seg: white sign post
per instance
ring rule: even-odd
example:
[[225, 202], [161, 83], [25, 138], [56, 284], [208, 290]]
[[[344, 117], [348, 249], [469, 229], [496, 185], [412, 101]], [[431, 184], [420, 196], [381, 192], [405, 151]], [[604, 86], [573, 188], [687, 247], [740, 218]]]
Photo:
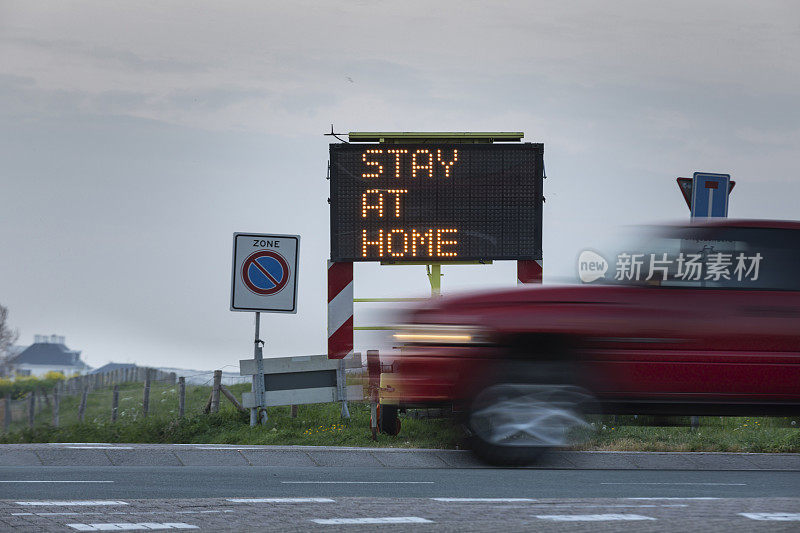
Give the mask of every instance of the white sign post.
[[257, 372], [253, 377], [252, 388], [254, 404], [251, 408], [250, 426], [255, 426], [259, 421], [266, 422], [266, 413], [263, 409], [264, 388], [263, 369], [263, 342], [260, 338], [260, 312], [285, 313], [297, 313], [297, 283], [299, 256], [299, 235], [281, 235], [242, 233], [234, 233], [230, 310], [255, 312], [255, 327], [254, 356]]

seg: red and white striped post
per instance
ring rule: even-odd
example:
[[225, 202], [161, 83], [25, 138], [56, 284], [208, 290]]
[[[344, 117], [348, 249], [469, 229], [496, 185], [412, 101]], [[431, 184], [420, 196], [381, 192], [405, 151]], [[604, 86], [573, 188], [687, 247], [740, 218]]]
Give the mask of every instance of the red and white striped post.
[[353, 352], [354, 345], [353, 334], [353, 262], [336, 262], [328, 261], [328, 359], [341, 359]]
[[527, 284], [536, 283], [541, 284], [542, 282], [543, 271], [542, 260], [521, 260], [517, 262], [517, 272], [518, 284]]

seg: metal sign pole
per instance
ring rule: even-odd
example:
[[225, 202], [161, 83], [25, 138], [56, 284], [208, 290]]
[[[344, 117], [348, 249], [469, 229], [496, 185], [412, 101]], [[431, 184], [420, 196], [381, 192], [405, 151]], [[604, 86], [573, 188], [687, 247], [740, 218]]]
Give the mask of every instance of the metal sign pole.
[[343, 358], [338, 361], [337, 373], [337, 392], [341, 405], [341, 418], [350, 419], [350, 414], [347, 401], [347, 394], [346, 373], [345, 368], [346, 370], [345, 358]]
[[263, 341], [259, 338], [260, 334], [260, 312], [255, 312], [255, 319], [254, 359], [256, 366], [256, 372], [253, 376], [252, 389], [255, 399], [255, 406], [251, 408], [250, 419], [250, 426], [253, 427], [259, 423], [259, 413], [261, 413], [262, 423], [267, 421], [266, 411], [262, 411], [264, 391], [263, 354]]
[[431, 297], [435, 297], [440, 296], [441, 292], [441, 264], [437, 263], [434, 264], [426, 265], [427, 273], [430, 282], [431, 288]]

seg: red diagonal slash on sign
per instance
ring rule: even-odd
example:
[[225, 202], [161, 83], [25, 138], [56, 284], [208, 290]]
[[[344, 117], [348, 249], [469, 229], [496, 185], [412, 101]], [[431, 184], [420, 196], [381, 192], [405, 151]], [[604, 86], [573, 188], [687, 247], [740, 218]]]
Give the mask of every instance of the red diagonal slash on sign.
[[[241, 278], [247, 288], [256, 294], [263, 296], [267, 296], [275, 294], [281, 291], [288, 283], [290, 275], [290, 268], [284, 257], [277, 252], [272, 250], [261, 250], [250, 255], [244, 262], [241, 269]], [[258, 286], [250, 279], [249, 270], [250, 266], [255, 266], [274, 286], [270, 288], [266, 288]], [[282, 275], [278, 279], [269, 273], [265, 267], [257, 262], [264, 257], [268, 257], [278, 262], [282, 271]]]
[[253, 260], [252, 263], [255, 266], [276, 286], [279, 286], [280, 284], [266, 269], [259, 264], [257, 260]]

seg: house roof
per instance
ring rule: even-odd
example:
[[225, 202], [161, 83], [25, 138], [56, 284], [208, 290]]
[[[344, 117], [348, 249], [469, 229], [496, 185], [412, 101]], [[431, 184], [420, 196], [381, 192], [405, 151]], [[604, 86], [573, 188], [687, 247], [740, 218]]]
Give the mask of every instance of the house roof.
[[136, 368], [136, 365], [132, 363], [109, 363], [89, 372], [91, 374], [100, 374], [109, 372], [125, 368]]
[[13, 365], [25, 364], [63, 366], [69, 366], [83, 368], [89, 367], [84, 362], [80, 360], [80, 351], [69, 350], [64, 344], [48, 343], [34, 343], [15, 356], [10, 359], [9, 363]]

